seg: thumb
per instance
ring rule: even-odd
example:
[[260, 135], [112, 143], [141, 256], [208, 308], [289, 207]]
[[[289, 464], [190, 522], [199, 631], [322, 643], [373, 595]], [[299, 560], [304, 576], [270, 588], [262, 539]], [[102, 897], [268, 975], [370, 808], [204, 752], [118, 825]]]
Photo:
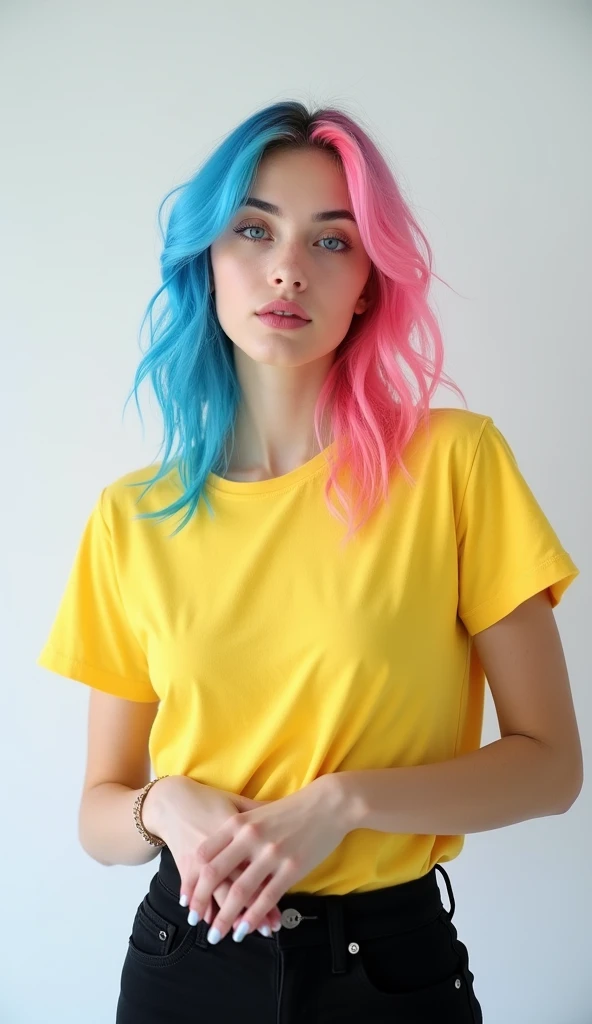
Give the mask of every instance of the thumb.
[[232, 799], [240, 814], [241, 813], [256, 808], [268, 802], [266, 801], [255, 800], [241, 795], [233, 795]]

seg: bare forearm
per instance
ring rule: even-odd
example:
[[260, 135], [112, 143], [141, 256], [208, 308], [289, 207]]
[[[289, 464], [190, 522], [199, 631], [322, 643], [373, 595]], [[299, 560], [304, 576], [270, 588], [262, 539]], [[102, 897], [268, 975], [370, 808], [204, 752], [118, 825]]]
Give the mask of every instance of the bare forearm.
[[[79, 839], [84, 849], [93, 859], [106, 866], [123, 865], [140, 865], [153, 860], [160, 852], [160, 847], [154, 847], [142, 837], [136, 826], [133, 814], [133, 805], [141, 789], [134, 790], [118, 783], [103, 783], [87, 791], [82, 798], [79, 813]], [[149, 790], [143, 805], [142, 818], [145, 828], [153, 834], [158, 835], [156, 828], [157, 789], [163, 783], [159, 782]]]
[[348, 829], [363, 828], [392, 833], [460, 835], [490, 830], [534, 818], [564, 813], [573, 802], [574, 786], [560, 760], [550, 748], [526, 736], [510, 735], [472, 752], [447, 761], [418, 766], [345, 772], [326, 777], [334, 780], [343, 795], [342, 810]]

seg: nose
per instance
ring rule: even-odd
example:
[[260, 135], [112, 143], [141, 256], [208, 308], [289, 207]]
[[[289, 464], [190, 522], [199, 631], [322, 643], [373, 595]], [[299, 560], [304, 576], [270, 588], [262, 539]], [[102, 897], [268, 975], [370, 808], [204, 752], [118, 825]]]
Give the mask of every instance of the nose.
[[294, 256], [292, 256], [286, 251], [284, 255], [275, 260], [271, 266], [268, 275], [269, 284], [274, 286], [283, 285], [289, 288], [294, 288], [301, 290], [307, 286], [307, 279], [302, 267]]

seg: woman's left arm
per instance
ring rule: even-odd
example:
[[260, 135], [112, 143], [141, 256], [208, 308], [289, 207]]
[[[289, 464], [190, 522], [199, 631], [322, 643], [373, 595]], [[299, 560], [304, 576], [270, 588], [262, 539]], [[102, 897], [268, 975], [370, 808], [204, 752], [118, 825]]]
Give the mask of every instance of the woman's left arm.
[[583, 761], [581, 744], [562, 644], [547, 589], [523, 602], [509, 614], [472, 638], [493, 696], [502, 738], [481, 748], [440, 763], [347, 773], [344, 783], [358, 811], [357, 826], [381, 831], [423, 834], [460, 835], [504, 827], [527, 819], [565, 813], [576, 800], [583, 785]]
[[[298, 792], [230, 819], [198, 848], [197, 858], [203, 865], [190, 905], [201, 915], [214, 889], [244, 860], [250, 863], [233, 885], [213, 924], [223, 938], [245, 906], [244, 920], [252, 931], [287, 890], [328, 856], [350, 830], [364, 828], [390, 833], [460, 835], [498, 828], [532, 818], [564, 813], [575, 801], [583, 785], [583, 766], [581, 746], [562, 645], [546, 589], [520, 605], [513, 612], [473, 638], [494, 698], [502, 738], [479, 749], [443, 762], [415, 766], [340, 772], [320, 777]], [[264, 885], [252, 904], [250, 899]]]

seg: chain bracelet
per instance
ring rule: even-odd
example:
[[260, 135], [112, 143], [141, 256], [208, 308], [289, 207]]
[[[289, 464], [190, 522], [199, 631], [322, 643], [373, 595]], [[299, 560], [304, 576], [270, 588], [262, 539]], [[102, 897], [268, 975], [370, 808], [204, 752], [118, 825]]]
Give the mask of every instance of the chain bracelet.
[[161, 839], [153, 835], [146, 830], [142, 821], [141, 812], [143, 804], [147, 794], [152, 786], [159, 780], [170, 776], [164, 775], [154, 779], [145, 785], [135, 800], [133, 810], [134, 819], [138, 830], [144, 839], [151, 845], [157, 847], [165, 846], [167, 844]]

